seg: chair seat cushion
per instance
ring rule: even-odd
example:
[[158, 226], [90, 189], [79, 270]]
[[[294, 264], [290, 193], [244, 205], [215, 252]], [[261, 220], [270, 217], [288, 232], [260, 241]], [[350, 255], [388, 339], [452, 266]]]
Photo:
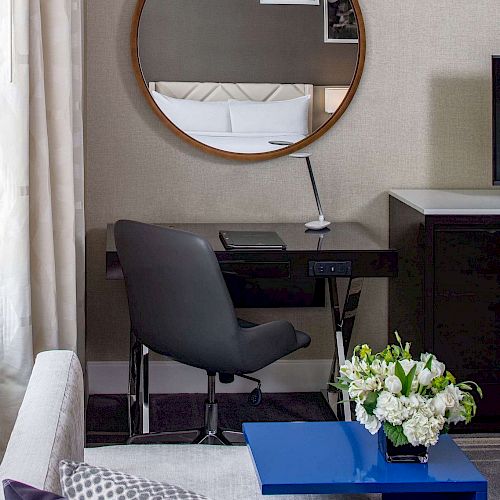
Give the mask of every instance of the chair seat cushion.
[[[206, 496], [214, 500], [253, 500], [267, 498], [261, 495], [259, 485], [248, 448], [244, 446], [223, 447], [219, 446], [193, 445], [124, 445], [85, 449], [85, 461], [90, 464], [120, 471], [153, 480], [171, 483]], [[376, 495], [303, 495], [283, 496], [272, 496], [273, 500], [364, 500], [381, 498]]]
[[305, 333], [301, 331], [297, 330], [295, 330], [297, 338], [297, 341], [299, 348], [303, 348], [308, 347], [311, 342], [311, 338]]
[[[297, 342], [298, 348], [304, 348], [309, 346], [311, 342], [311, 339], [309, 335], [299, 330], [295, 330], [297, 338]], [[242, 328], [251, 328], [259, 325], [258, 324], [250, 322], [246, 320], [238, 318], [238, 325]]]

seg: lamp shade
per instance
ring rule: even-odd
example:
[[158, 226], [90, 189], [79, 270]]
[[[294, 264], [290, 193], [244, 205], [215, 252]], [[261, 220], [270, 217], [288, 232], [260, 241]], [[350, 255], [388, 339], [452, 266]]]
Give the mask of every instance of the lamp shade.
[[325, 87], [325, 112], [331, 114], [335, 113], [341, 104], [347, 94], [349, 87], [347, 86], [338, 86], [334, 87]]

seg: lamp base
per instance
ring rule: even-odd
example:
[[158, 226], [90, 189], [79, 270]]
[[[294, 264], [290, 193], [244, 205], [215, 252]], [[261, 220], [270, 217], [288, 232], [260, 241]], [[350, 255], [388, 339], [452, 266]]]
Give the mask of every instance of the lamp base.
[[324, 220], [314, 220], [316, 221], [312, 221], [305, 224], [305, 227], [311, 230], [321, 230], [325, 228], [331, 224], [331, 222]]

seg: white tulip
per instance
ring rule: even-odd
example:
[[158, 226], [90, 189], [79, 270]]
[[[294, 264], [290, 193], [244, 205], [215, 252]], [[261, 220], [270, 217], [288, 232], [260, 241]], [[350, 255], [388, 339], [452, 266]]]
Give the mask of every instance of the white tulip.
[[432, 355], [431, 369], [432, 374], [433, 372], [434, 377], [442, 376], [443, 375], [445, 371], [445, 367], [444, 363], [438, 361], [435, 356], [429, 353], [426, 353], [421, 355], [421, 361], [425, 364], [426, 364], [428, 360]]
[[408, 374], [416, 363], [414, 360], [402, 359], [404, 360], [400, 360], [399, 362], [404, 371], [407, 376]]
[[432, 372], [435, 377], [442, 376], [445, 372], [445, 364], [434, 359], [432, 363], [431, 370]]
[[417, 379], [419, 384], [425, 387], [429, 386], [434, 378], [434, 377], [433, 373], [429, 370], [430, 369], [424, 368], [418, 375]]
[[385, 381], [385, 385], [386, 389], [390, 391], [391, 393], [396, 394], [400, 393], [402, 389], [402, 384], [400, 380], [397, 376], [393, 375], [391, 375], [387, 377]]

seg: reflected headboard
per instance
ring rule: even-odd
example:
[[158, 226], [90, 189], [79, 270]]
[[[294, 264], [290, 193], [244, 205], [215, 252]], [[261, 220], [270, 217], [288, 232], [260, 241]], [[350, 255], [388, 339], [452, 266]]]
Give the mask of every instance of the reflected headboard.
[[310, 96], [309, 111], [309, 132], [312, 131], [314, 105], [313, 100], [314, 86], [309, 84], [280, 84], [258, 83], [225, 83], [203, 82], [168, 82], [161, 81], [157, 82], [149, 82], [149, 90], [158, 92], [164, 95], [180, 99], [187, 99], [201, 101], [225, 101], [231, 99], [263, 102], [288, 100], [304, 96]]

